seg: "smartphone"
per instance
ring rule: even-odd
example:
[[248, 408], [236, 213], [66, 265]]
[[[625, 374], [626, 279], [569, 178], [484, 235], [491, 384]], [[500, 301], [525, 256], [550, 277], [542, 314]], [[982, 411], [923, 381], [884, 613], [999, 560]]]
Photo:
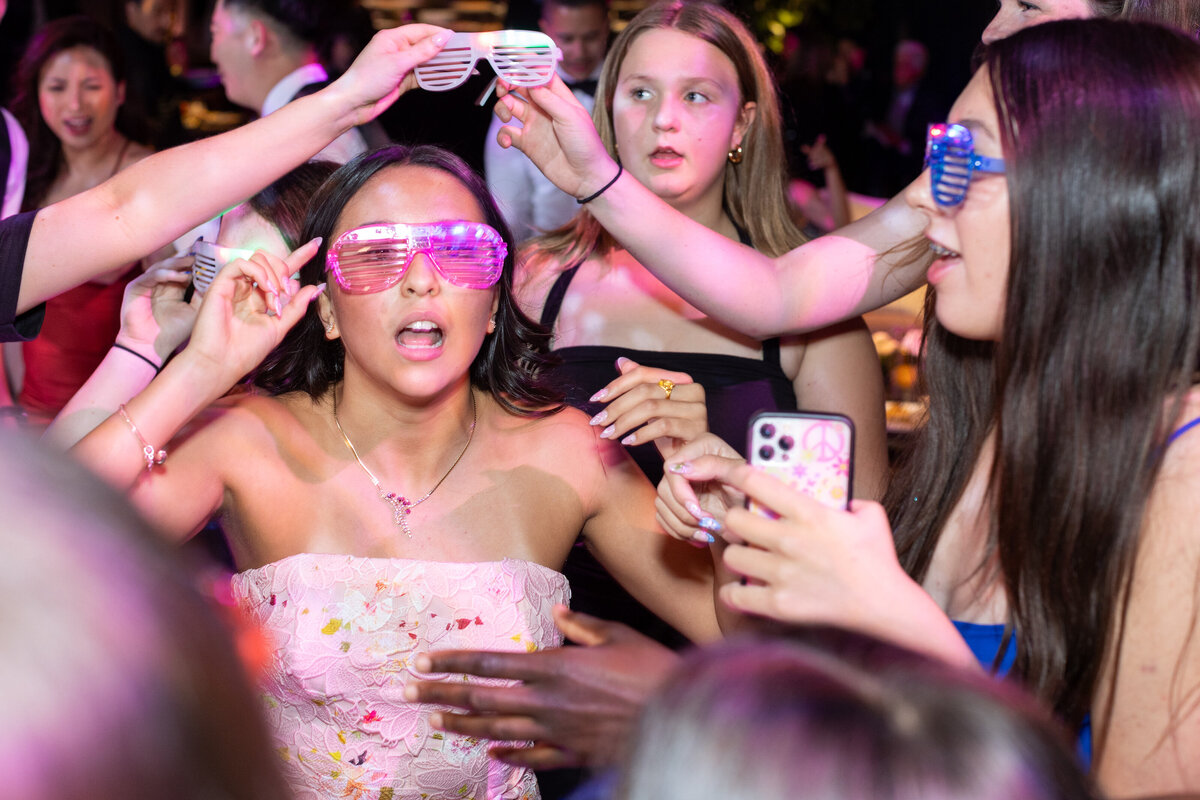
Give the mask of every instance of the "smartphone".
[[[748, 462], [780, 479], [797, 491], [808, 495], [833, 509], [848, 509], [853, 477], [854, 429], [851, 419], [841, 414], [804, 411], [767, 411], [756, 414], [748, 424]], [[747, 506], [750, 510], [772, 519], [779, 518], [776, 513], [749, 498]]]

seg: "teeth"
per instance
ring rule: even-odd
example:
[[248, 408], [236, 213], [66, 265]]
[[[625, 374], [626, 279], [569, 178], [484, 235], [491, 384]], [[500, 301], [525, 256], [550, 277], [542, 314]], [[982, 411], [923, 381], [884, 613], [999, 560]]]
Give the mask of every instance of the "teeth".
[[405, 328], [417, 332], [428, 332], [438, 329], [437, 325], [430, 321], [424, 320], [412, 323]]
[[934, 242], [930, 242], [930, 250], [936, 255], [940, 257], [958, 257], [959, 254]]

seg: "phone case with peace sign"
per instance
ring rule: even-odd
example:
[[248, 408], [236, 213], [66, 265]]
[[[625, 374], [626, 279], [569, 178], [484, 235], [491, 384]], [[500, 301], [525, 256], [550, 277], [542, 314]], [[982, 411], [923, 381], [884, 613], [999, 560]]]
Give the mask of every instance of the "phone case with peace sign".
[[[832, 508], [845, 509], [849, 506], [853, 476], [854, 426], [849, 418], [841, 414], [803, 411], [769, 411], [756, 414], [749, 423], [747, 454], [751, 464], [778, 478], [796, 490], [807, 495]], [[778, 514], [750, 499], [747, 508], [773, 520]]]

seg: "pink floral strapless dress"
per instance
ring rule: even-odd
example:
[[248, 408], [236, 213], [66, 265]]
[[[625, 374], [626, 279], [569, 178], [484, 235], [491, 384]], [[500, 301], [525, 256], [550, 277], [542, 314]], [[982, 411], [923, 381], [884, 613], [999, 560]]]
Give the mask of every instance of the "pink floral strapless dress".
[[561, 645], [561, 636], [553, 622], [551, 608], [570, 599], [565, 576], [534, 563], [518, 560], [478, 563], [456, 563], [302, 554], [235, 575], [231, 582], [236, 603], [262, 627], [276, 646], [262, 683], [266, 714], [286, 775], [299, 800], [318, 798], [498, 800], [540, 798], [533, 772], [504, 765], [487, 757], [488, 741], [435, 731], [428, 722], [433, 706], [405, 702], [402, 689], [417, 674], [410, 662], [419, 653], [440, 649], [533, 650]]

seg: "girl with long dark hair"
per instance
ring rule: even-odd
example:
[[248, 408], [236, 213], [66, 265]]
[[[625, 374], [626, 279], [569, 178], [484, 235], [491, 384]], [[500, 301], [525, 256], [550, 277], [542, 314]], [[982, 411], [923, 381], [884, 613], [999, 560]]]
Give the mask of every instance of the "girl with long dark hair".
[[[549, 335], [520, 311], [512, 295], [513, 240], [483, 182], [460, 159], [438, 148], [393, 146], [360, 157], [334, 173], [312, 199], [300, 249], [284, 260], [261, 252], [224, 268], [207, 292], [190, 343], [146, 389], [79, 443], [74, 451], [118, 485], [130, 487], [133, 501], [167, 533], [184, 539], [219, 512], [238, 570], [232, 586], [238, 605], [268, 628], [277, 644], [264, 686], [267, 711], [296, 796], [389, 795], [537, 797], [533, 774], [490, 759], [487, 741], [436, 732], [431, 708], [404, 700], [416, 656], [428, 648], [467, 647], [529, 651], [560, 642], [550, 611], [569, 597], [566, 580], [558, 571], [580, 532], [605, 566], [637, 597], [692, 639], [718, 635], [712, 598], [713, 562], [708, 553], [671, 540], [656, 530], [653, 489], [627, 457], [540, 383]], [[254, 377], [263, 392], [208, 406], [278, 343]], [[161, 446], [197, 411], [203, 411], [168, 447]], [[288, 277], [299, 268], [303, 288]]]
[[[1200, 509], [1200, 316], [1195, 312], [1200, 283], [1200, 155], [1194, 136], [1200, 121], [1200, 45], [1160, 26], [1095, 20], [1050, 22], [996, 43], [944, 124], [930, 129], [931, 168], [908, 192], [908, 201], [929, 219], [926, 235], [937, 258], [930, 269], [924, 372], [930, 399], [928, 418], [894, 477], [886, 500], [895, 546], [880, 506], [861, 502], [851, 514], [830, 513], [727, 461], [693, 464], [691, 478], [707, 477], [709, 466], [785, 517], [774, 523], [731, 510], [726, 524], [756, 549], [731, 545], [725, 563], [753, 580], [721, 590], [734, 608], [784, 619], [840, 622], [966, 662], [972, 657], [1023, 682], [1080, 734], [1104, 788], [1114, 796], [1196, 791], [1200, 785], [1194, 754], [1200, 750], [1200, 616], [1196, 588], [1200, 567], [1195, 521]], [[955, 180], [938, 154], [951, 145], [974, 166], [967, 180]]]

